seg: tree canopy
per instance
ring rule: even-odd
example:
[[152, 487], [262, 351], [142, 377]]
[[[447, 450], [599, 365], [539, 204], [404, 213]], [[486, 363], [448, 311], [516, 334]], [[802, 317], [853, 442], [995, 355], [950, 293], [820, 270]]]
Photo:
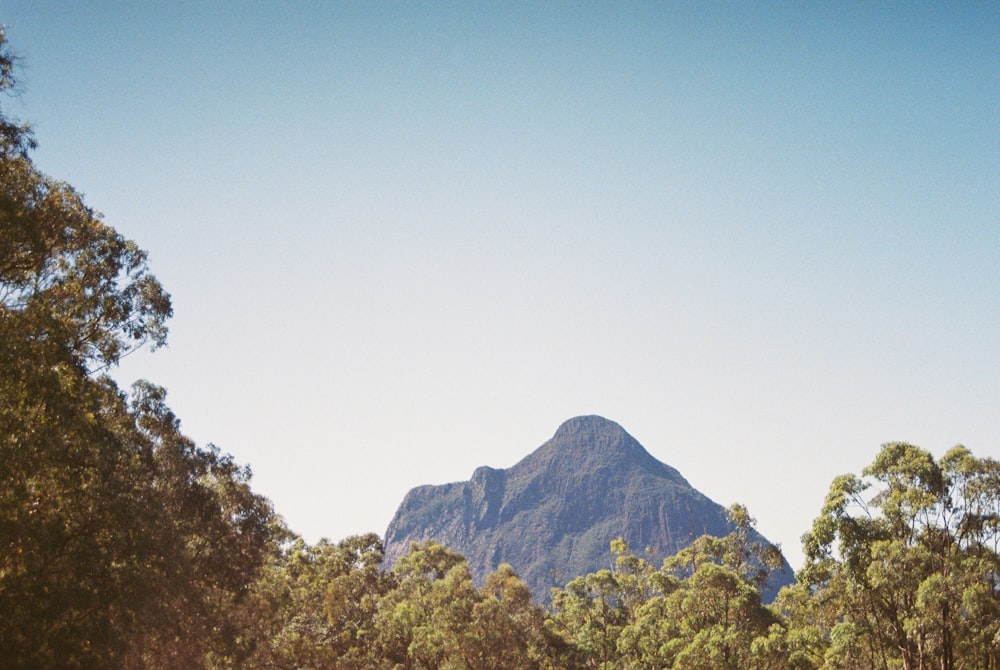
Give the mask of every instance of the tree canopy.
[[[145, 252], [107, 225], [71, 186], [43, 175], [31, 161], [31, 129], [0, 113], [0, 511], [0, 656], [8, 668], [198, 667], [191, 659], [228, 654], [235, 639], [218, 621], [251, 584], [278, 531], [270, 503], [249, 489], [249, 472], [213, 448], [199, 448], [179, 431], [179, 422], [166, 405], [164, 389], [142, 381], [126, 394], [103, 372], [136, 346], [164, 344], [171, 307], [169, 296], [148, 269]], [[0, 92], [15, 85], [14, 58], [0, 32]]]
[[826, 668], [977, 668], [986, 670], [1000, 666], [1000, 462], [976, 456], [960, 445], [937, 460], [927, 451], [907, 443], [886, 443], [863, 476], [845, 475], [834, 480], [821, 513], [803, 539], [807, 561], [799, 576], [799, 592], [786, 598], [796, 620], [806, 630], [817, 664], [822, 650]]

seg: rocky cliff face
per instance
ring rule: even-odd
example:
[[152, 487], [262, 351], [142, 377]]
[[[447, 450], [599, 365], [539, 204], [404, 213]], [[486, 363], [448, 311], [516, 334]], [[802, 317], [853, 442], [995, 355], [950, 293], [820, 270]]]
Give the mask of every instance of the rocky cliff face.
[[[469, 481], [415, 488], [407, 494], [386, 531], [386, 564], [391, 565], [408, 550], [410, 541], [434, 539], [465, 555], [473, 573], [479, 580], [502, 563], [509, 563], [529, 585], [538, 600], [546, 600], [551, 587], [562, 586], [571, 578], [613, 565], [609, 544], [615, 537], [624, 537], [630, 547], [639, 552], [649, 547], [661, 559], [676, 552], [704, 533], [721, 536], [731, 532], [724, 508], [697, 491], [674, 469], [654, 458], [618, 424], [597, 416], [583, 416], [565, 422], [550, 440], [508, 470], [478, 467]], [[765, 598], [792, 579], [792, 571], [786, 564], [784, 572], [773, 576]]]

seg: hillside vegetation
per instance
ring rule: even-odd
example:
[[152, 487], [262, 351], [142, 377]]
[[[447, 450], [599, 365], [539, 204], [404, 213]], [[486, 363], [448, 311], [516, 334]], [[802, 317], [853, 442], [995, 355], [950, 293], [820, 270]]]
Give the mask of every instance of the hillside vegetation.
[[[728, 535], [703, 535], [657, 564], [619, 539], [610, 544], [616, 558], [605, 567], [564, 581], [543, 609], [511, 567], [502, 565], [477, 585], [463, 556], [431, 540], [410, 545], [390, 567], [380, 537], [370, 535], [308, 545], [284, 527], [269, 501], [252, 491], [249, 472], [217, 449], [200, 447], [182, 434], [161, 388], [144, 381], [123, 391], [104, 372], [135, 346], [164, 344], [170, 298], [147, 268], [145, 252], [107, 225], [68, 185], [41, 174], [32, 161], [33, 139], [29, 128], [0, 112], [0, 666], [11, 670], [292, 668], [515, 669], [537, 668], [724, 669], [772, 668], [996, 670], [1000, 665], [1000, 463], [956, 446], [939, 460], [915, 445], [885, 444], [864, 473], [836, 477], [811, 529], [803, 536], [806, 564], [772, 604], [763, 604], [760, 590], [781, 556], [755, 534], [749, 512], [738, 504], [729, 509]], [[0, 31], [0, 90], [15, 84], [12, 59]]]

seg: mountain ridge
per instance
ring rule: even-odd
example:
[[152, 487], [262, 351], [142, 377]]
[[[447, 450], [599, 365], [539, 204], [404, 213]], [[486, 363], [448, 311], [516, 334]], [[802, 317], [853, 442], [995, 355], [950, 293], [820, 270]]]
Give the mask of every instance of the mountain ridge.
[[[722, 536], [732, 531], [724, 508], [693, 487], [677, 470], [655, 458], [618, 423], [596, 415], [584, 415], [563, 422], [552, 437], [508, 469], [479, 466], [468, 480], [439, 485], [419, 485], [406, 494], [385, 533], [386, 563], [390, 565], [409, 549], [409, 542], [434, 539], [465, 555], [472, 571], [479, 581], [503, 562], [511, 564], [531, 588], [536, 599], [545, 600], [550, 588], [563, 586], [567, 580], [611, 565], [610, 541], [620, 536], [636, 551], [648, 550], [661, 559], [678, 551], [702, 534]], [[791, 568], [786, 565], [786, 574], [765, 590], [771, 592], [791, 580]]]

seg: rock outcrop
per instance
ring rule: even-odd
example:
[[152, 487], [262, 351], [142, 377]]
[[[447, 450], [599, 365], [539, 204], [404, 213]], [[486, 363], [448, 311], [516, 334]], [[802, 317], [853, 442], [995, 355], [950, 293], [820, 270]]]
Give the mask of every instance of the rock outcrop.
[[[408, 550], [410, 541], [434, 539], [465, 555], [476, 578], [480, 580], [502, 563], [509, 563], [529, 585], [537, 601], [547, 600], [550, 587], [563, 586], [571, 578], [613, 565], [609, 542], [622, 536], [634, 551], [650, 549], [659, 560], [672, 554], [703, 534], [722, 536], [732, 531], [724, 508], [693, 488], [678, 471], [656, 459], [617, 423], [597, 416], [582, 416], [565, 421], [550, 440], [508, 470], [479, 466], [469, 481], [413, 488], [404, 498], [385, 534], [387, 566]], [[788, 566], [773, 575], [764, 595], [769, 600], [781, 586], [792, 581], [792, 569]]]

